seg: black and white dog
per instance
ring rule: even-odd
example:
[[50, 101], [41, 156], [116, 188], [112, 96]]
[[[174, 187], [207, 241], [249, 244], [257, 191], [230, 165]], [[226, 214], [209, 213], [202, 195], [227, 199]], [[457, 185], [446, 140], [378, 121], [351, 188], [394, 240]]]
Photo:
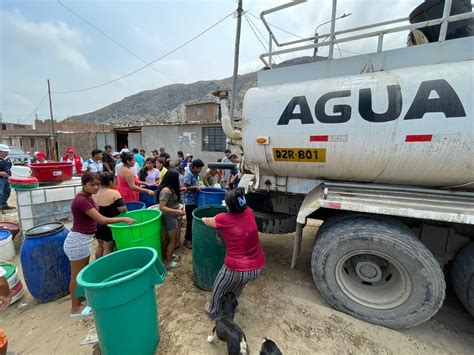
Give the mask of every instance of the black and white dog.
[[268, 339], [265, 336], [262, 341], [262, 347], [261, 345], [260, 355], [282, 355], [281, 351], [276, 344], [272, 340]]
[[245, 335], [241, 328], [233, 321], [235, 312], [238, 302], [234, 294], [232, 293], [227, 293], [222, 296], [219, 302], [217, 319], [212, 331], [212, 335], [208, 336], [207, 341], [211, 344], [215, 339], [216, 334], [221, 341], [225, 341], [227, 344], [228, 355], [248, 355], [248, 348]]

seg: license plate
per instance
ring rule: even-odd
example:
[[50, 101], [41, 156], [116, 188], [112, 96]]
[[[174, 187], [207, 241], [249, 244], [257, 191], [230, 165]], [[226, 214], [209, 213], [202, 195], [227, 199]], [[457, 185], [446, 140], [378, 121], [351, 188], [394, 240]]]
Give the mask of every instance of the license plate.
[[53, 174], [53, 176], [57, 177], [58, 176], [62, 176], [62, 171], [54, 171]]
[[326, 148], [273, 148], [273, 155], [274, 161], [302, 162], [315, 162], [322, 163], [326, 162]]

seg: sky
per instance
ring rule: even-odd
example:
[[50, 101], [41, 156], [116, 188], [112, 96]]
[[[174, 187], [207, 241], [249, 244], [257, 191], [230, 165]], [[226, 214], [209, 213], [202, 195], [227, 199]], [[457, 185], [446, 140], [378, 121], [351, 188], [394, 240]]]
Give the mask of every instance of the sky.
[[[237, 0], [132, 0], [95, 0], [60, 0], [83, 19], [78, 17], [55, 0], [0, 0], [0, 85], [0, 110], [4, 122], [33, 123], [35, 110], [41, 120], [49, 117], [47, 90], [47, 78], [51, 84], [54, 119], [60, 120], [75, 115], [91, 112], [139, 92], [177, 83], [192, 83], [200, 80], [221, 79], [232, 75], [236, 21], [235, 15], [229, 17], [198, 38], [150, 66], [132, 75], [99, 88], [76, 93], [62, 94], [57, 92], [81, 90], [116, 79], [139, 68], [173, 50], [234, 11], [237, 6]], [[338, 0], [337, 16], [352, 13], [348, 17], [338, 20], [336, 30], [344, 29], [407, 16], [423, 0]], [[289, 0], [243, 0], [243, 6], [248, 15], [242, 19], [242, 27], [239, 75], [258, 69], [263, 66], [258, 57], [268, 45], [268, 34], [257, 16], [264, 10], [289, 2]], [[305, 3], [268, 16], [270, 23], [304, 38], [313, 35], [315, 27], [331, 19], [331, 0], [310, 0]], [[343, 44], [335, 53], [336, 57], [376, 51], [376, 39]], [[406, 32], [386, 37], [386, 49], [405, 46]], [[298, 38], [273, 27], [275, 34], [280, 41], [293, 40]], [[298, 56], [312, 54], [305, 51], [277, 57], [276, 62]], [[251, 29], [247, 19], [255, 26], [255, 32], [265, 37], [261, 44]], [[318, 28], [319, 33], [329, 32], [329, 23]], [[320, 55], [327, 54], [327, 49], [321, 49]]]

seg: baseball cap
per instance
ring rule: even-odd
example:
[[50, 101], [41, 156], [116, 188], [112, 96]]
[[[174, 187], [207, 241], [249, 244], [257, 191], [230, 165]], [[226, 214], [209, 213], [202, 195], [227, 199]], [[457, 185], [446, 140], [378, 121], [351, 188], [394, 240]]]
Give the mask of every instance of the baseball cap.
[[36, 156], [37, 159], [46, 158], [46, 156], [45, 152], [38, 152]]
[[10, 152], [10, 150], [8, 146], [9, 145], [1, 144], [0, 145], [0, 151], [6, 152]]
[[70, 147], [68, 147], [66, 148], [66, 152], [70, 153], [68, 152], [74, 152], [74, 148]]

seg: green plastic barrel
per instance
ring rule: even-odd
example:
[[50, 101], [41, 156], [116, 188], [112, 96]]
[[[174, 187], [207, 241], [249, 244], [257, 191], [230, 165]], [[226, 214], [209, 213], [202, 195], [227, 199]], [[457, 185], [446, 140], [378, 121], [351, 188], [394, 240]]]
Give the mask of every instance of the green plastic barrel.
[[129, 355], [154, 354], [160, 338], [159, 333], [157, 303], [155, 285], [163, 283], [167, 272], [159, 259], [155, 249], [140, 247], [122, 250], [106, 255], [96, 260], [83, 269], [77, 276], [77, 296], [86, 296], [88, 302], [92, 309], [97, 333], [102, 354], [125, 354]]
[[194, 281], [195, 285], [201, 289], [208, 291], [212, 290], [213, 284], [219, 271], [223, 267], [226, 249], [224, 240], [216, 229], [208, 227], [202, 222], [202, 218], [207, 217], [213, 217], [222, 212], [227, 212], [227, 208], [219, 205], [209, 205], [198, 208], [193, 211], [192, 242], [192, 254]]
[[158, 210], [150, 209], [151, 210], [143, 209], [124, 213], [119, 217], [129, 217], [136, 220], [135, 224], [129, 225], [123, 222], [109, 225], [112, 231], [113, 239], [115, 240], [118, 250], [134, 247], [149, 247], [154, 249], [157, 251], [159, 259], [162, 260], [161, 243], [160, 235], [161, 231], [161, 218], [162, 212]]

